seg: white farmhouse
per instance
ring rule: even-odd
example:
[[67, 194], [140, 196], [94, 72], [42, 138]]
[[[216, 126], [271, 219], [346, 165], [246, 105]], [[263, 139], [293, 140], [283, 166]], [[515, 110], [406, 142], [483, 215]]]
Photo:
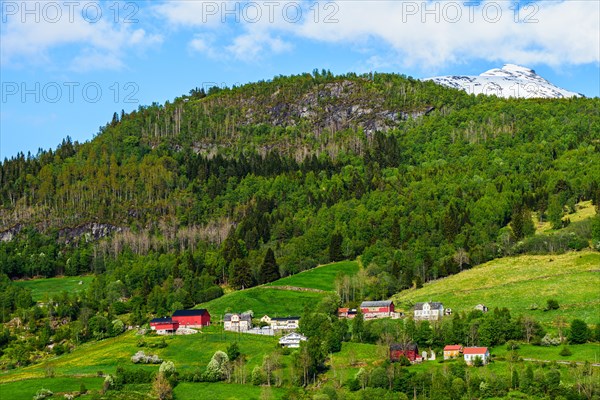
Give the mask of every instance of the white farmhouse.
[[297, 348], [300, 347], [300, 342], [302, 341], [306, 341], [307, 339], [305, 336], [295, 332], [293, 332], [289, 334], [284, 336], [279, 339], [279, 344], [283, 347], [293, 348]]
[[245, 332], [252, 328], [252, 315], [249, 313], [244, 313], [240, 314], [234, 313], [229, 313], [224, 315], [224, 330], [230, 331], [241, 332]]
[[444, 312], [444, 308], [442, 303], [438, 302], [427, 302], [423, 303], [416, 303], [414, 307], [414, 320], [428, 320], [433, 321], [442, 319]]
[[467, 347], [463, 349], [463, 353], [465, 362], [469, 365], [473, 365], [475, 359], [480, 358], [482, 361], [483, 365], [487, 364], [490, 358], [490, 354], [487, 347]]
[[266, 315], [261, 318], [261, 321], [269, 325], [273, 331], [292, 331], [298, 329], [299, 325], [299, 317], [288, 317], [272, 318]]

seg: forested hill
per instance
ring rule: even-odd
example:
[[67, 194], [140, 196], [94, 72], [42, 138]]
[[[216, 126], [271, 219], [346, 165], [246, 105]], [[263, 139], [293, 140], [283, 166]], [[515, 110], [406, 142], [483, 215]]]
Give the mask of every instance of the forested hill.
[[[116, 114], [91, 142], [80, 144], [66, 139], [56, 150], [4, 160], [0, 170], [0, 272], [14, 278], [116, 271], [155, 262], [156, 267], [137, 282], [125, 282], [130, 291], [147, 293], [169, 277], [185, 277], [185, 270], [206, 276], [207, 281], [244, 288], [276, 277], [266, 276], [262, 266], [268, 248], [273, 248], [279, 275], [294, 273], [327, 261], [360, 256], [370, 275], [377, 278], [368, 297], [380, 299], [414, 283], [446, 275], [505, 254], [587, 247], [593, 231], [591, 222], [547, 247], [529, 242], [533, 233], [532, 213], [552, 221], [556, 228], [568, 222], [560, 220], [582, 200], [600, 201], [600, 99], [534, 100], [471, 96], [463, 92], [397, 75], [381, 74], [334, 76], [325, 71], [259, 82], [229, 89], [194, 90], [172, 102], [141, 107], [130, 114]], [[200, 301], [189, 287], [184, 306]]]

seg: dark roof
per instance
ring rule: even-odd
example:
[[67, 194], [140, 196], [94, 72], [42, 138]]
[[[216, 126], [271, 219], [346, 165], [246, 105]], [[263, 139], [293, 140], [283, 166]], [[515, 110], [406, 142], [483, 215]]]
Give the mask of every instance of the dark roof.
[[[428, 303], [432, 309], [439, 309], [444, 305], [440, 302], [428, 302]], [[416, 310], [422, 310], [425, 303], [421, 302], [417, 302], [419, 303], [415, 303], [414, 308]]]
[[287, 317], [277, 317], [271, 318], [271, 320], [278, 321], [295, 320], [299, 320], [300, 318], [301, 317], [294, 316], [291, 316]]
[[400, 344], [396, 343], [398, 344], [391, 344], [390, 346], [390, 350], [410, 351], [417, 351], [418, 353], [418, 348], [417, 344], [413, 343], [405, 344]]
[[176, 316], [202, 316], [210, 313], [205, 309], [192, 309], [190, 310], [176, 310], [173, 314], [174, 318]]
[[224, 316], [223, 320], [226, 321], [231, 321], [231, 317], [234, 315], [239, 315], [240, 320], [242, 321], [246, 321], [251, 322], [252, 318], [252, 316], [248, 313], [234, 314], [230, 313], [226, 313]]
[[361, 303], [361, 307], [387, 307], [391, 306], [393, 302], [389, 300], [385, 301], [364, 301]]
[[150, 323], [171, 323], [173, 322], [171, 318], [169, 317], [165, 317], [161, 318], [155, 318], [150, 321]]

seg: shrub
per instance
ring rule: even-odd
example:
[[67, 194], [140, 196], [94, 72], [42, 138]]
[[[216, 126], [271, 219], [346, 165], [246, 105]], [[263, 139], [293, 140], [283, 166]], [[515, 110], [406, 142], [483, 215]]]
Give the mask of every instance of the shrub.
[[557, 346], [562, 343], [561, 342], [560, 338], [559, 338], [548, 333], [541, 340], [540, 344], [543, 346]]
[[519, 343], [513, 340], [509, 340], [506, 344], [506, 349], [510, 351], [518, 350], [520, 347]]
[[580, 344], [586, 343], [589, 337], [589, 329], [585, 321], [579, 319], [574, 319], [571, 324], [569, 335], [569, 343]]
[[34, 396], [33, 395], [33, 400], [42, 400], [50, 397], [53, 396], [53, 392], [48, 389], [43, 388], [39, 390], [38, 390]]
[[255, 366], [253, 370], [252, 369], [251, 380], [253, 385], [258, 386], [262, 385], [265, 381], [266, 380], [263, 373], [262, 368], [258, 367], [260, 366]]
[[571, 356], [572, 354], [571, 350], [566, 346], [564, 346], [559, 353], [559, 355], [564, 357]]
[[240, 355], [240, 351], [237, 342], [233, 342], [228, 346], [227, 351], [227, 357], [228, 355], [230, 361], [235, 361]]
[[158, 357], [157, 355], [145, 354], [144, 351], [139, 351], [131, 357], [131, 361], [135, 364], [141, 363], [142, 364], [158, 364], [162, 362], [163, 360]]
[[547, 301], [547, 305], [545, 310], [555, 310], [559, 309], [559, 304], [557, 300], [553, 299], [548, 299]]
[[159, 374], [162, 374], [166, 376], [166, 377], [170, 376], [176, 372], [176, 369], [173, 362], [171, 361], [163, 361], [159, 368]]

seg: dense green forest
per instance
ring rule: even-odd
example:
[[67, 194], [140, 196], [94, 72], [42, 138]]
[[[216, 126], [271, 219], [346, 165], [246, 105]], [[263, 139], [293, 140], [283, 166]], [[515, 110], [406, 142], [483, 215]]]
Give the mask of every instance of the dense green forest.
[[[502, 256], [526, 252], [549, 253], [600, 246], [600, 217], [580, 223], [566, 233], [534, 238], [533, 213], [560, 229], [569, 224], [568, 215], [582, 199], [600, 206], [600, 99], [578, 98], [555, 100], [478, 97], [400, 75], [380, 74], [334, 76], [326, 71], [310, 73], [224, 89], [196, 90], [163, 105], [154, 104], [114, 116], [90, 142], [78, 143], [66, 138], [56, 149], [5, 159], [0, 166], [0, 274], [4, 275], [0, 296], [3, 323], [17, 316], [43, 333], [46, 342], [63, 328], [65, 337], [78, 341], [118, 334], [123, 328], [116, 316], [127, 313], [129, 324], [143, 324], [152, 315], [163, 315], [178, 307], [189, 307], [223, 295], [223, 287], [246, 288], [333, 261], [359, 257], [372, 280], [363, 293], [369, 299], [384, 299], [402, 290]], [[29, 308], [33, 303], [27, 290], [11, 287], [10, 279], [88, 274], [97, 274], [92, 288], [83, 295], [66, 294], [52, 301], [53, 309]], [[53, 318], [76, 322], [68, 326], [34, 326], [43, 311]], [[30, 354], [23, 349], [21, 359], [17, 350], [13, 358], [26, 364]]]

